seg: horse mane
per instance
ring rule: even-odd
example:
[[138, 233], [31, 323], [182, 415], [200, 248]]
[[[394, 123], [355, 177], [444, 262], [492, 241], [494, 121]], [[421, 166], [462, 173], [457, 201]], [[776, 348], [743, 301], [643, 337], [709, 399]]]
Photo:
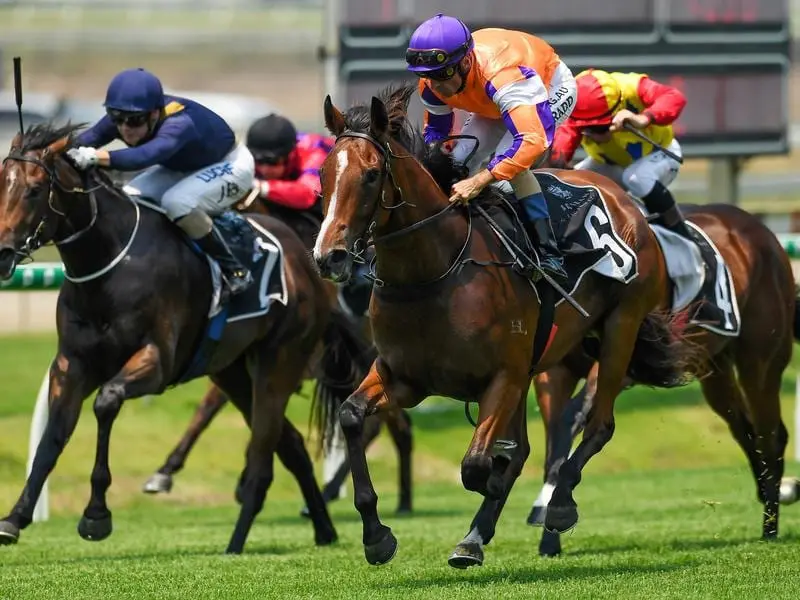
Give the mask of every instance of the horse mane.
[[[450, 153], [443, 150], [441, 144], [426, 145], [421, 129], [409, 119], [407, 113], [408, 103], [417, 89], [416, 84], [402, 84], [392, 83], [381, 89], [376, 95], [386, 107], [389, 118], [391, 137], [416, 158], [431, 175], [441, 190], [449, 196], [452, 184], [467, 177], [467, 170], [464, 165], [456, 162]], [[370, 123], [370, 106], [366, 104], [357, 104], [349, 108], [343, 115], [346, 128], [354, 132], [369, 133]], [[504, 197], [503, 193], [494, 186], [486, 186], [476, 200], [489, 203], [495, 203]]]
[[73, 124], [69, 122], [65, 125], [59, 127], [50, 122], [45, 122], [29, 126], [22, 136], [22, 143], [21, 152], [41, 150], [64, 137], [68, 137], [70, 144], [73, 142], [76, 131], [86, 126], [86, 123]]

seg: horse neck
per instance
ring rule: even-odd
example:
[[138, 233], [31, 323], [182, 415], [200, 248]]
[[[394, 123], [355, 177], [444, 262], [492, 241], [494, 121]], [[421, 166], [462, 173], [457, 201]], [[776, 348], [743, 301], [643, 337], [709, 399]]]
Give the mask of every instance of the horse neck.
[[[81, 277], [100, 271], [106, 267], [125, 250], [137, 225], [137, 207], [122, 195], [114, 192], [111, 188], [90, 183], [94, 191], [69, 193], [56, 189], [54, 193], [59, 194], [56, 207], [62, 214], [55, 213], [58, 223], [54, 240], [67, 272], [71, 277]], [[96, 205], [96, 213], [92, 206], [93, 201]]]
[[401, 285], [419, 283], [435, 280], [447, 271], [464, 247], [468, 230], [468, 222], [455, 209], [413, 230], [381, 243], [379, 236], [399, 232], [443, 211], [449, 206], [449, 200], [427, 170], [414, 158], [406, 156], [407, 152], [401, 149], [398, 154], [404, 158], [394, 158], [392, 165], [392, 175], [396, 188], [392, 194], [393, 198], [383, 200], [387, 206], [400, 205], [390, 210], [389, 220], [377, 231], [376, 254], [376, 274], [388, 283]]

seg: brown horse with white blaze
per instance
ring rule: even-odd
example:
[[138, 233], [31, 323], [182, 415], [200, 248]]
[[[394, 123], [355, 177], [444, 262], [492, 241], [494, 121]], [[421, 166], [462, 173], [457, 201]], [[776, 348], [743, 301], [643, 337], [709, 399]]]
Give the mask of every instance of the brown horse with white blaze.
[[[593, 187], [602, 197], [617, 231], [635, 254], [639, 273], [627, 285], [591, 272], [582, 278], [575, 297], [590, 314], [586, 319], [565, 302], [555, 308], [555, 333], [539, 363], [533, 366], [533, 338], [541, 308], [532, 281], [509, 268], [509, 253], [485, 219], [476, 218], [468, 208], [450, 203], [444, 189], [453, 181], [457, 168], [440, 150], [428, 148], [405, 114], [413, 86], [384, 91], [367, 106], [355, 106], [343, 115], [327, 97], [324, 106], [326, 126], [338, 138], [320, 173], [326, 216], [313, 253], [322, 274], [338, 282], [350, 278], [353, 262], [370, 236], [375, 245], [377, 284], [372, 294], [370, 315], [378, 356], [366, 378], [338, 412], [347, 442], [354, 488], [354, 503], [362, 518], [365, 555], [370, 564], [386, 563], [395, 555], [397, 542], [390, 529], [379, 520], [376, 493], [370, 479], [361, 433], [366, 415], [414, 407], [431, 394], [479, 403], [478, 423], [460, 470], [464, 487], [485, 497], [467, 535], [449, 559], [452, 567], [483, 564], [483, 546], [491, 540], [503, 505], [528, 455], [525, 402], [532, 374], [552, 367], [589, 335], [600, 337], [598, 385], [594, 408], [581, 443], [562, 469], [547, 515], [547, 527], [561, 531], [571, 528], [579, 518], [572, 494], [585, 464], [611, 439], [614, 428], [613, 405], [627, 373], [650, 385], [671, 386], [683, 383], [689, 366], [702, 359], [695, 346], [681, 338], [674, 322], [658, 310], [667, 275], [660, 247], [640, 211], [620, 187], [604, 177], [582, 172], [557, 172], [565, 182]], [[490, 202], [498, 192], [490, 188], [473, 202]], [[426, 167], [437, 164], [442, 175], [436, 179]], [[639, 350], [631, 363], [634, 346]]]

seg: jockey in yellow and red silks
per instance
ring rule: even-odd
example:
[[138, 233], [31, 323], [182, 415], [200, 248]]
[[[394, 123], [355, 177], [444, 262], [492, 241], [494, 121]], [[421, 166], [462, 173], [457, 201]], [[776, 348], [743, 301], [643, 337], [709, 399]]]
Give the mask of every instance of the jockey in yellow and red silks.
[[[679, 172], [680, 164], [673, 156], [682, 156], [680, 144], [675, 138], [672, 123], [678, 118], [686, 104], [686, 97], [676, 88], [653, 80], [645, 74], [635, 73], [606, 72], [598, 69], [590, 69], [576, 75], [578, 87], [578, 102], [571, 116], [557, 132], [552, 148], [550, 164], [557, 167], [568, 163], [578, 147], [582, 146], [588, 156], [574, 167], [595, 171], [612, 178], [629, 192], [643, 201], [648, 212], [660, 214], [660, 223], [684, 237], [692, 238], [678, 207], [668, 188]], [[674, 155], [670, 156], [623, 127], [626, 123], [640, 130], [645, 136]]]

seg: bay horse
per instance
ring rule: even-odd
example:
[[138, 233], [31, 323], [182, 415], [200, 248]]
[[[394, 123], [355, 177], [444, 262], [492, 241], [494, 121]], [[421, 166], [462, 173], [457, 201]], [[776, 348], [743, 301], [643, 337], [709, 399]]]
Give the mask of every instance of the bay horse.
[[[209, 264], [168, 219], [128, 197], [99, 170], [79, 173], [65, 155], [79, 126], [39, 124], [14, 137], [0, 177], [0, 279], [10, 278], [20, 257], [26, 258], [39, 246], [54, 242], [68, 275], [57, 299], [58, 349], [50, 367], [49, 418], [24, 489], [10, 513], [0, 520], [0, 543], [17, 543], [21, 530], [28, 526], [44, 483], [75, 429], [83, 400], [97, 388], [94, 411], [98, 426], [96, 455], [91, 477], [91, 494], [77, 531], [86, 540], [103, 540], [112, 533], [112, 518], [105, 496], [111, 481], [108, 452], [112, 427], [125, 399], [158, 394], [187, 377], [186, 373], [206, 335], [213, 288]], [[273, 455], [275, 451], [297, 480], [311, 511], [317, 545], [334, 543], [337, 536], [320, 493], [303, 437], [283, 415], [290, 396], [297, 388], [310, 357], [334, 323], [331, 319], [326, 290], [298, 237], [281, 222], [267, 217], [249, 216], [251, 227], [269, 232], [283, 247], [287, 303], [276, 302], [261, 316], [228, 323], [202, 371], [227, 393], [250, 425], [251, 436], [247, 449], [247, 476], [243, 486], [241, 509], [226, 552], [240, 553], [273, 479]]]
[[[794, 341], [800, 341], [800, 300], [787, 254], [773, 233], [756, 217], [733, 205], [710, 204], [702, 206], [681, 206], [683, 213], [712, 239], [730, 270], [739, 307], [741, 328], [738, 336], [723, 335], [698, 326], [691, 326], [693, 339], [705, 348], [710, 360], [700, 381], [703, 395], [712, 410], [726, 422], [733, 437], [745, 453], [756, 483], [758, 501], [763, 505], [762, 538], [769, 540], [778, 536], [779, 486], [784, 470], [784, 453], [789, 436], [781, 417], [780, 396], [782, 374], [790, 362]], [[597, 371], [593, 360], [577, 349], [561, 364], [533, 378], [536, 394], [547, 434], [544, 490], [531, 509], [529, 524], [540, 525], [545, 521], [547, 494], [556, 486], [558, 469], [567, 458], [574, 438], [583, 428], [585, 417], [593, 405], [593, 392], [596, 388]], [[561, 552], [559, 533], [544, 529], [538, 551], [545, 556], [554, 556]], [[672, 284], [666, 281], [662, 292], [666, 303], [672, 292]], [[579, 394], [570, 399], [581, 378], [588, 379]]]
[[[558, 171], [558, 177], [569, 183], [593, 187], [601, 194], [616, 230], [635, 253], [639, 274], [626, 284], [590, 272], [582, 278], [574, 298], [590, 313], [586, 319], [565, 302], [556, 308], [554, 333], [539, 363], [532, 365], [534, 329], [541, 309], [531, 280], [508, 268], [509, 254], [486, 221], [459, 204], [451, 204], [444, 190], [458, 177], [456, 167], [440, 149], [427, 147], [419, 131], [407, 120], [407, 106], [415, 85], [383, 90], [370, 104], [353, 106], [343, 114], [327, 96], [324, 103], [325, 123], [337, 142], [322, 167], [321, 178], [325, 217], [313, 254], [322, 275], [340, 283], [351, 276], [353, 263], [371, 236], [376, 252], [376, 283], [371, 300], [370, 315], [378, 356], [366, 378], [340, 408], [339, 417], [350, 457], [355, 507], [362, 518], [365, 559], [372, 565], [387, 563], [396, 553], [397, 541], [390, 528], [381, 522], [362, 442], [363, 420], [371, 414], [414, 407], [431, 394], [478, 403], [477, 427], [460, 469], [463, 486], [485, 497], [467, 533], [448, 560], [450, 566], [462, 568], [483, 563], [483, 546], [491, 540], [504, 503], [529, 454], [526, 424], [526, 398], [533, 372], [550, 370], [589, 335], [600, 337], [596, 402], [580, 445], [561, 469], [547, 515], [547, 527], [561, 531], [571, 528], [579, 518], [573, 492], [587, 461], [611, 439], [614, 428], [613, 405], [627, 373], [639, 382], [666, 387], [684, 383], [691, 365], [704, 359], [697, 346], [682, 337], [680, 324], [658, 309], [667, 275], [662, 252], [644, 217], [624, 191], [610, 180], [586, 172]], [[449, 165], [447, 176], [435, 180], [428, 168], [437, 162]], [[499, 193], [490, 186], [472, 204], [489, 202]]]
[[[324, 428], [326, 418], [322, 411], [345, 400], [366, 374], [374, 355], [368, 318], [364, 315], [352, 315], [349, 327], [349, 346], [333, 342], [326, 345], [323, 363], [309, 366], [306, 378], [316, 378], [313, 403], [317, 423]], [[153, 494], [170, 492], [174, 484], [174, 477], [184, 466], [189, 453], [198, 439], [228, 400], [224, 392], [212, 384], [197, 408], [184, 434], [164, 462], [144, 484], [143, 492]], [[365, 445], [369, 446], [378, 436], [383, 421], [386, 425], [398, 454], [399, 474], [399, 494], [396, 514], [409, 514], [412, 510], [412, 426], [410, 417], [405, 410], [398, 415], [383, 413], [367, 420], [364, 429]], [[282, 221], [295, 232], [310, 252], [322, 221], [313, 212], [290, 209], [259, 200], [257, 192], [252, 191], [234, 207], [240, 212], [269, 215]], [[322, 497], [326, 503], [339, 499], [341, 488], [349, 471], [349, 463], [346, 458], [337, 467], [330, 479], [323, 484]], [[332, 311], [338, 311], [339, 298], [337, 286], [326, 280]], [[235, 495], [237, 501], [241, 502], [241, 486], [245, 474], [243, 470]], [[324, 436], [332, 443], [334, 432], [327, 431]], [[327, 402], [321, 399], [321, 394], [334, 394]], [[302, 516], [310, 516], [306, 505], [301, 511]], [[320, 378], [326, 378], [325, 384], [319, 384]], [[347, 338], [340, 336], [345, 343]]]

